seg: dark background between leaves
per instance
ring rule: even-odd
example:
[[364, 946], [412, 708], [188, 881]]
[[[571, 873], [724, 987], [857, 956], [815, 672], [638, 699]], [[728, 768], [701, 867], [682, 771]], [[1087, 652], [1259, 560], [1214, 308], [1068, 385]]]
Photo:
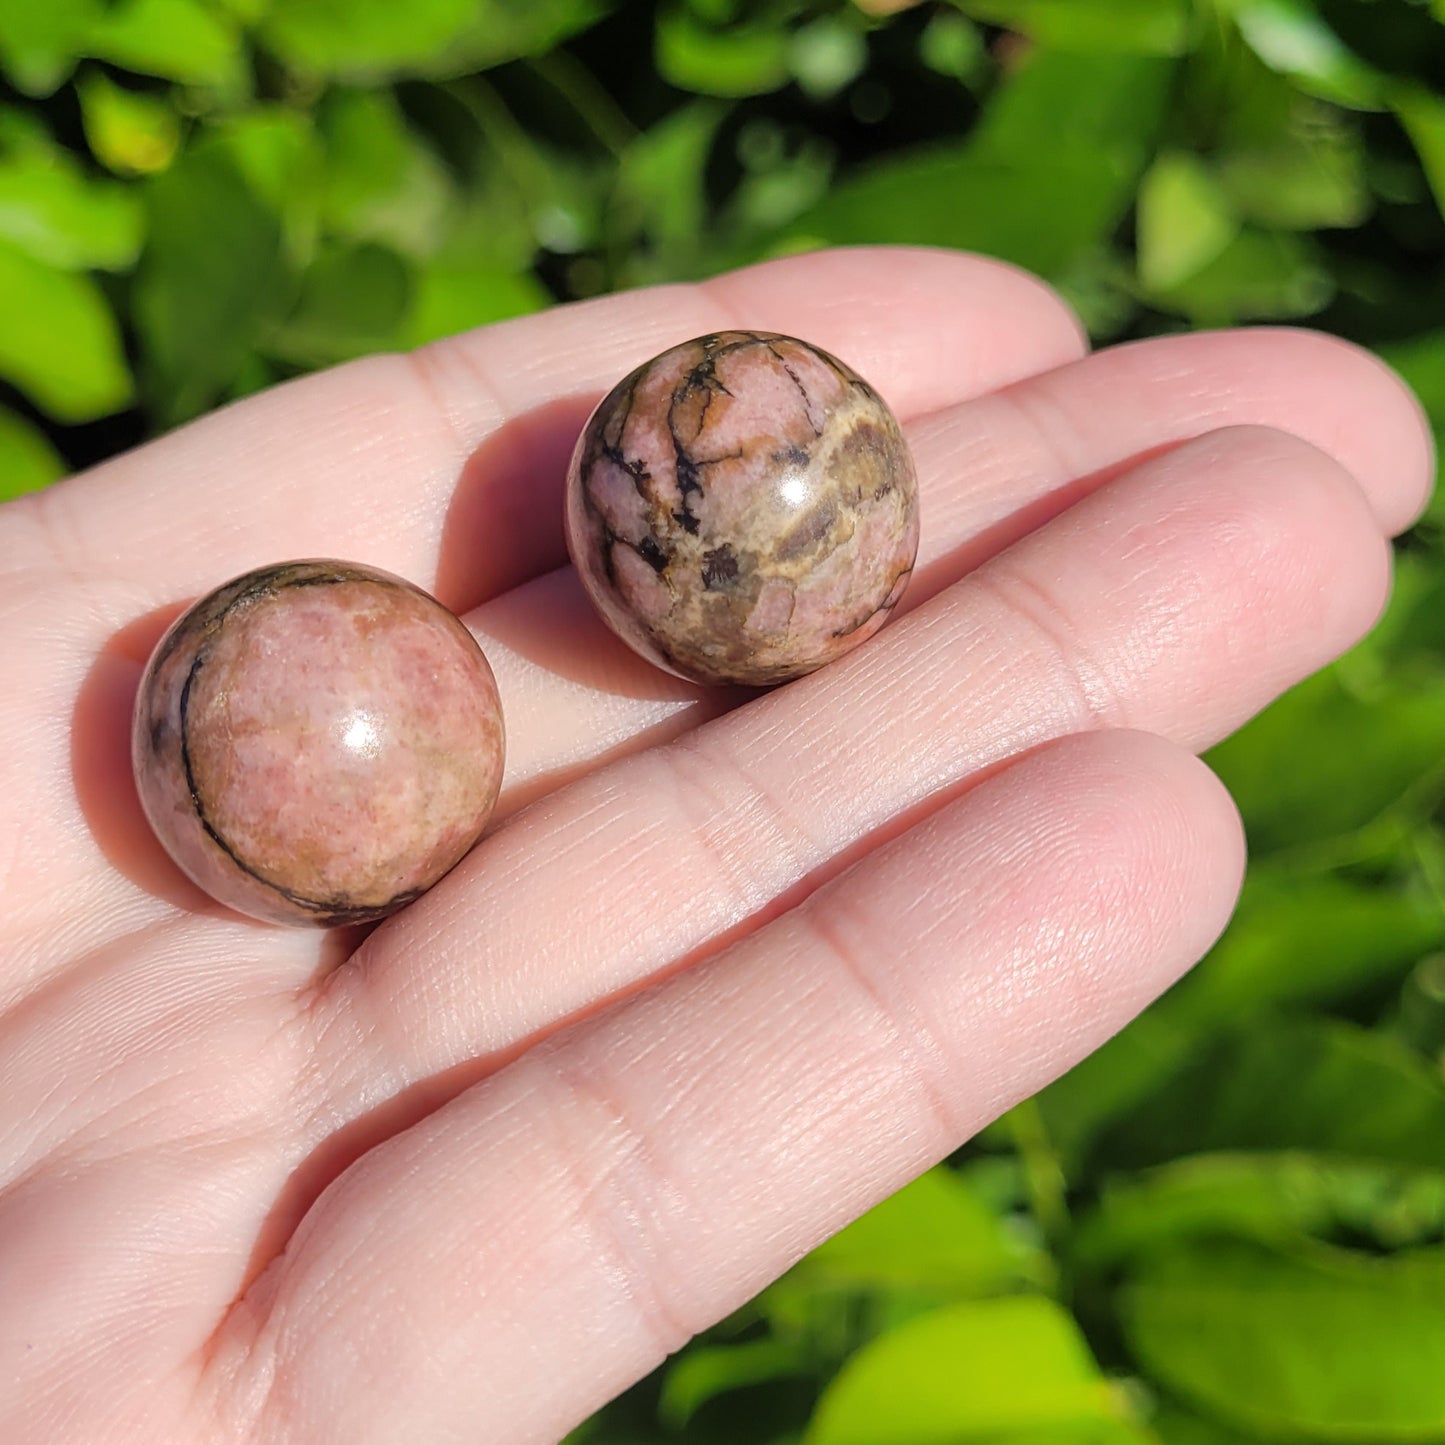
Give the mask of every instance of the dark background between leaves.
[[[1436, 0], [957, 0], [871, 16], [847, 3], [725, 0], [0, 0], [0, 496], [26, 490], [283, 376], [610, 289], [692, 276], [814, 244], [888, 240], [980, 249], [1039, 270], [1075, 302], [1097, 341], [1263, 319], [1306, 322], [1375, 347], [1409, 377], [1445, 427], [1445, 2]], [[1245, 812], [1254, 856], [1239, 919], [1202, 967], [1102, 1052], [846, 1232], [577, 1433], [589, 1445], [672, 1441], [830, 1445], [1445, 1441], [1445, 503], [1400, 545], [1398, 598], [1381, 630], [1340, 664], [1294, 692], [1211, 756]]]

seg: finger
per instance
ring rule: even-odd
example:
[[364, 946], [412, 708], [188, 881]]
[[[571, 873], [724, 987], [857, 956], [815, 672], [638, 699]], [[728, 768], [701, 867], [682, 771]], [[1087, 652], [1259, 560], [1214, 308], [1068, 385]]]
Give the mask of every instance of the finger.
[[1149, 736], [1116, 734], [1069, 740], [1015, 765], [913, 829], [728, 953], [547, 1044], [366, 1156], [321, 1197], [272, 1271], [232, 1314], [215, 1360], [219, 1412], [237, 1411], [248, 1438], [429, 1439], [551, 1440], [704, 1327], [735, 1308], [825, 1237], [1101, 1043], [1209, 947], [1233, 905], [1243, 857], [1238, 820], [1222, 788], [1197, 761]]
[[[1082, 496], [1128, 460], [1177, 443], [1211, 425], [1253, 420], [1315, 438], [1353, 470], [1387, 525], [1397, 525], [1429, 487], [1433, 454], [1415, 402], [1386, 369], [1368, 354], [1326, 337], [1290, 330], [1180, 337], [1119, 348], [1014, 388], [1007, 394], [920, 420], [909, 430], [919, 461], [925, 519], [920, 566], [904, 605], [914, 605], [986, 555]], [[501, 814], [612, 756], [673, 735], [734, 702], [731, 695], [692, 688], [646, 666], [604, 633], [565, 570], [505, 596], [471, 618], [497, 673], [509, 722], [509, 761]], [[163, 858], [120, 875], [104, 868], [124, 849], [112, 843], [101, 859], [87, 843], [101, 801], [125, 796], [109, 783], [126, 772], [124, 751], [102, 745], [122, 725], [123, 703], [97, 709], [76, 766], [97, 775], [83, 816], [55, 811], [71, 794], [47, 780], [68, 777], [70, 754], [53, 718], [72, 707], [81, 671], [94, 663], [91, 616], [79, 627], [66, 606], [27, 594], [22, 599], [30, 625], [30, 666], [17, 669], [33, 677], [34, 732], [54, 754], [54, 767], [14, 773], [9, 793], [34, 820], [39, 849], [26, 849], [38, 887], [60, 900], [78, 897], [84, 884], [100, 895], [75, 926], [83, 932], [135, 903], [134, 882], [165, 896], [141, 899], [147, 918], [170, 910], [174, 893], [144, 880], [169, 877]], [[132, 690], [144, 656], [110, 657], [106, 695], [122, 700]], [[133, 587], [124, 603], [112, 598], [98, 614], [106, 627], [144, 610]], [[102, 832], [119, 840], [131, 839], [139, 813], [133, 804], [124, 818], [110, 819]], [[919, 261], [924, 270], [936, 257], [925, 251]], [[737, 276], [741, 288], [758, 272]]]
[[273, 389], [43, 494], [35, 505], [50, 514], [70, 575], [81, 568], [144, 585], [154, 606], [194, 595], [249, 567], [295, 556], [339, 556], [387, 568], [438, 592], [449, 607], [466, 608], [564, 560], [560, 499], [566, 460], [590, 406], [632, 368], [672, 343], [711, 330], [753, 326], [798, 333], [838, 353], [863, 373], [904, 417], [920, 414], [1073, 358], [1084, 348], [1077, 321], [1044, 283], [999, 262], [941, 251], [862, 248], [786, 258], [695, 285], [656, 287], [566, 307], [463, 334], [409, 354], [370, 358]]
[[679, 338], [720, 325], [760, 324], [801, 331], [854, 360], [906, 417], [1075, 357], [1084, 345], [1072, 314], [1043, 284], [1001, 263], [944, 252], [883, 248], [793, 257], [702, 284], [637, 292], [469, 333], [414, 356], [374, 358], [255, 397], [0, 514], [0, 612], [14, 619], [8, 661], [24, 702], [1, 726], [26, 746], [0, 758], [0, 784], [31, 835], [8, 879], [15, 892], [68, 919], [67, 941], [11, 933], [15, 949], [30, 952], [21, 987], [76, 951], [106, 942], [123, 912], [138, 926], [205, 904], [153, 845], [128, 782], [127, 715], [145, 657], [176, 605], [249, 567], [300, 554], [349, 555], [413, 578], [459, 608], [563, 558], [559, 497], [565, 461], [587, 409], [626, 369]]
[[[1358, 480], [1384, 529], [1402, 526], [1423, 504], [1433, 473], [1432, 444], [1413, 397], [1369, 354], [1326, 337], [1284, 330], [1168, 338], [1114, 349], [920, 420], [907, 429], [920, 476], [924, 522], [917, 569], [899, 613], [924, 601], [980, 562], [1102, 485], [1122, 468], [1218, 426], [1265, 423], [1304, 438], [1339, 460]], [[570, 571], [548, 574], [469, 617], [497, 673], [513, 732], [502, 815], [602, 760], [682, 731], [733, 704], [737, 697], [676, 681], [636, 658], [598, 624]]]
[[[1274, 328], [1172, 336], [1118, 346], [1011, 388], [964, 413], [966, 427], [945, 416], [934, 422], [950, 440], [957, 460], [988, 477], [1000, 471], [1015, 487], [985, 485], [948, 492], [943, 501], [961, 509], [949, 526], [976, 536], [1038, 498], [1053, 498], [1057, 487], [1097, 478], [1099, 472], [1223, 426], [1264, 425], [1292, 433], [1337, 459], [1362, 486], [1385, 532], [1400, 532], [1421, 513], [1435, 478], [1434, 436], [1418, 400], [1393, 371], [1370, 352], [1323, 333]], [[1021, 458], [1052, 480], [1052, 484], [1018, 491]]]
[[385, 925], [321, 985], [310, 1006], [326, 1122], [471, 1060], [478, 1073], [544, 1032], [747, 930], [962, 782], [1048, 740], [1089, 728], [1133, 726], [1200, 748], [1228, 732], [1284, 688], [1351, 644], [1376, 618], [1388, 585], [1388, 550], [1354, 481], [1321, 452], [1286, 434], [1248, 427], [1217, 433], [1137, 466], [833, 666], [717, 719], [668, 746], [609, 767], [527, 810], [483, 844], [422, 902]]

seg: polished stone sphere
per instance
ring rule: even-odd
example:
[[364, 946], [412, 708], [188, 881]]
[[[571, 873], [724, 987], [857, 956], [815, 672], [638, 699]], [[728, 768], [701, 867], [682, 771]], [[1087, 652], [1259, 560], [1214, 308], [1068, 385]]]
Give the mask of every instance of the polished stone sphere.
[[495, 680], [477, 642], [455, 617], [427, 594], [391, 574], [351, 563], [308, 559], [254, 570], [208, 594], [177, 619], [158, 644], [143, 675], [134, 715], [133, 763], [140, 800], [160, 842], [187, 875], [222, 904], [264, 920], [323, 926], [379, 919], [417, 897], [445, 874], [477, 841], [494, 807], [503, 773], [504, 729]]
[[602, 401], [586, 424], [573, 455], [567, 484], [566, 523], [569, 551], [588, 596], [607, 624], [641, 655], [670, 672], [698, 682], [764, 685], [786, 681], [821, 667], [878, 631], [902, 595], [914, 563], [920, 528], [914, 467], [897, 421], [878, 395], [846, 364], [804, 341], [768, 333], [722, 332], [675, 346], [633, 372]]

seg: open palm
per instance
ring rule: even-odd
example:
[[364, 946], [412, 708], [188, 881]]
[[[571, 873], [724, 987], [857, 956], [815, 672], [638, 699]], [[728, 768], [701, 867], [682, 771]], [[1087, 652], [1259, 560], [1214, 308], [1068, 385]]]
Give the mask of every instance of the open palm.
[[[1160, 338], [1085, 358], [1076, 322], [1043, 286], [997, 263], [935, 252], [856, 250], [782, 260], [695, 287], [655, 289], [555, 311], [286, 385], [0, 512], [0, 879], [0, 1436], [8, 1445], [551, 1441], [826, 1236], [1100, 1043], [1203, 952], [1228, 916], [1242, 863], [1237, 819], [1222, 789], [1192, 756], [1361, 635], [1383, 604], [1390, 534], [1420, 508], [1433, 468], [1414, 403], [1379, 363], [1329, 338], [1279, 331]], [[147, 651], [183, 603], [253, 565], [316, 554], [367, 562], [416, 580], [466, 616], [498, 674], [510, 741], [499, 827], [430, 894], [368, 935], [279, 930], [225, 912], [190, 887], [150, 838], [128, 775], [128, 714]], [[647, 356], [692, 335], [738, 326], [792, 332], [860, 369], [905, 420], [921, 478], [924, 540], [899, 620], [835, 666], [762, 697], [699, 689], [651, 669], [601, 630], [564, 561], [560, 490], [567, 452], [597, 396]]]

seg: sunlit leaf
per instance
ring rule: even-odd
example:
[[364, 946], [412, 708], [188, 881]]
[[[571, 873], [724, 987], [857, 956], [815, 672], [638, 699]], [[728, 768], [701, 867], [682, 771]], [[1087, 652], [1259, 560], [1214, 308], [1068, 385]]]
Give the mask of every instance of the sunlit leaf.
[[63, 269], [125, 269], [133, 263], [141, 246], [144, 222], [142, 206], [132, 191], [114, 182], [88, 179], [65, 150], [39, 146], [19, 149], [0, 159], [0, 237], [46, 264]]
[[93, 154], [108, 168], [123, 175], [147, 174], [165, 169], [174, 158], [180, 143], [180, 118], [166, 99], [120, 87], [98, 70], [81, 76], [77, 85], [86, 137]]
[[1427, 1057], [1432, 1058], [1445, 1069], [1445, 952], [1437, 952], [1421, 960], [1412, 971], [1401, 990], [1398, 1013], [1394, 1023], [1395, 1032], [1412, 1047]]
[[1194, 1032], [1178, 1014], [1157, 1008], [1143, 1014], [1036, 1097], [1048, 1137], [1068, 1168], [1085, 1155], [1098, 1135], [1115, 1119], [1148, 1098], [1163, 1081], [1176, 1072], [1181, 1059], [1197, 1041]]
[[868, 56], [867, 44], [860, 30], [839, 16], [825, 16], [797, 30], [791, 37], [788, 54], [791, 71], [802, 90], [813, 100], [822, 100], [832, 96], [855, 79], [865, 68]]
[[767, 1338], [728, 1345], [696, 1345], [684, 1352], [667, 1371], [659, 1398], [658, 1413], [661, 1423], [674, 1430], [682, 1430], [700, 1407], [717, 1396], [735, 1389], [807, 1374], [812, 1363], [806, 1350], [793, 1342]]
[[1254, 1438], [1222, 1424], [1217, 1420], [1191, 1413], [1173, 1399], [1160, 1403], [1150, 1416], [1149, 1423], [1152, 1434], [1164, 1445], [1259, 1445]]
[[86, 38], [105, 8], [105, 0], [0, 0], [0, 66], [17, 89], [30, 95], [48, 95], [70, 75], [76, 61], [85, 51]]
[[1160, 156], [1141, 181], [1138, 198], [1138, 251], [1140, 280], [1147, 290], [1160, 291], [1175, 287], [1192, 277], [1222, 253], [1239, 232], [1240, 221], [1220, 183], [1202, 161], [1185, 153], [1169, 152]]
[[456, 75], [545, 49], [566, 34], [585, 27], [604, 12], [601, 0], [410, 0], [403, 6], [392, 0], [273, 0], [260, 28], [265, 43], [298, 69], [358, 81], [410, 74]]
[[826, 197], [794, 223], [796, 233], [834, 243], [884, 242], [923, 243], [989, 252], [1050, 275], [1064, 271], [1112, 232], [1127, 209], [1159, 123], [1170, 67], [1166, 62], [1131, 56], [1076, 56], [1041, 51], [1020, 69], [991, 107], [975, 135], [962, 145], [899, 155], [835, 186]]
[[1260, 853], [1292, 843], [1315, 842], [1358, 829], [1381, 815], [1445, 763], [1445, 681], [1391, 677], [1368, 690], [1346, 682], [1344, 672], [1335, 667], [1297, 686], [1209, 755], [1210, 763], [1229, 787], [1244, 816], [1253, 847]]
[[1267, 226], [1303, 230], [1361, 225], [1372, 209], [1366, 174], [1364, 148], [1358, 135], [1348, 132], [1325, 130], [1309, 139], [1286, 137], [1272, 144], [1233, 150], [1218, 160], [1214, 173], [1234, 208], [1249, 221]]
[[87, 37], [86, 53], [132, 71], [194, 84], [236, 90], [243, 85], [244, 61], [239, 30], [216, 7], [197, 0], [116, 0]]
[[259, 106], [219, 125], [200, 149], [204, 154], [213, 151], [234, 166], [253, 194], [280, 222], [289, 258], [299, 264], [308, 259], [314, 243], [320, 216], [321, 146], [310, 118], [280, 106]]
[[1150, 298], [1163, 309], [1180, 312], [1200, 326], [1219, 326], [1248, 321], [1281, 320], [1315, 315], [1328, 303], [1334, 292], [1334, 281], [1315, 253], [1310, 240], [1295, 234], [1244, 229], [1212, 260], [1176, 284], [1155, 290]]
[[137, 280], [134, 311], [158, 408], [169, 420], [179, 420], [204, 408], [239, 372], [256, 341], [289, 298], [282, 222], [251, 187], [234, 154], [220, 143], [184, 154], [171, 169], [148, 182], [150, 239]]
[[1054, 1302], [1039, 1297], [1018, 1297], [949, 1307], [920, 1316], [859, 1350], [824, 1392], [805, 1438], [808, 1445], [955, 1445], [961, 1442], [1005, 1439], [1014, 1434], [1072, 1439], [1074, 1431], [1090, 1430], [1089, 1439], [1129, 1438], [1129, 1424], [1071, 1317]]
[[1348, 49], [1309, 0], [1224, 0], [1223, 7], [1233, 12], [1242, 37], [1267, 65], [1292, 79], [1312, 94], [1341, 105], [1372, 109], [1383, 106], [1383, 83], [1377, 72]]
[[434, 58], [467, 29], [477, 8], [476, 0], [414, 0], [402, 6], [386, 0], [274, 0], [261, 28], [264, 39], [291, 63], [314, 71], [362, 78], [417, 66]]
[[8, 408], [0, 407], [0, 502], [43, 487], [66, 472], [66, 464], [43, 433], [29, 422]]
[[1016, 30], [1048, 46], [1080, 52], [1131, 53], [1154, 55], [1179, 55], [1188, 47], [1192, 20], [1186, 0], [953, 0], [970, 17]]
[[1275, 1019], [1262, 1012], [1255, 1024], [1200, 1049], [1133, 1108], [1116, 1116], [1096, 1152], [1112, 1167], [1138, 1167], [1193, 1153], [1298, 1150], [1342, 1160], [1367, 1160], [1430, 1168], [1445, 1162], [1445, 1085], [1406, 1046], [1384, 1035], [1325, 1020]]
[[1308, 1236], [1341, 1232], [1395, 1248], [1437, 1237], [1445, 1223], [1445, 1172], [1330, 1160], [1298, 1151], [1275, 1154], [1208, 1154], [1177, 1160], [1140, 1174], [1109, 1179], [1095, 1208], [1080, 1221], [1073, 1243], [1074, 1257], [1094, 1269], [1118, 1267], [1123, 1262], [1187, 1240], [1233, 1238], [1292, 1245]]
[[1445, 910], [1427, 889], [1357, 883], [1336, 875], [1297, 876], [1257, 866], [1248, 879], [1239, 908], [1226, 934], [1206, 960], [1183, 982], [1168, 1003], [1197, 1026], [1226, 1023], [1245, 1011], [1275, 1004], [1341, 1001], [1403, 978], [1413, 963], [1431, 949], [1445, 944]]
[[1198, 1244], [1161, 1253], [1142, 1265], [1123, 1291], [1121, 1314], [1129, 1344], [1146, 1373], [1212, 1415], [1246, 1430], [1289, 1439], [1399, 1441], [1436, 1439], [1445, 1433], [1445, 1320], [1445, 1251], [1424, 1250], [1390, 1259], [1368, 1259], [1321, 1247], [1285, 1252], [1245, 1243]]
[[[1445, 329], [1426, 331], [1409, 339], [1380, 348], [1381, 357], [1394, 367], [1414, 390], [1425, 409], [1435, 436], [1438, 454], [1445, 457]], [[1445, 522], [1445, 488], [1437, 487], [1430, 504], [1432, 516]]]
[[323, 220], [330, 230], [361, 240], [375, 240], [412, 255], [427, 255], [438, 246], [451, 196], [451, 181], [441, 160], [410, 128], [390, 91], [338, 88], [327, 97], [319, 118], [325, 145]]
[[394, 252], [366, 242], [357, 246], [335, 246], [319, 253], [302, 277], [299, 298], [286, 320], [267, 334], [265, 345], [268, 353], [307, 367], [321, 367], [395, 345], [411, 301], [412, 278], [403, 260]]
[[981, 80], [987, 67], [987, 53], [980, 28], [961, 15], [941, 10], [930, 18], [919, 38], [919, 57], [927, 67], [972, 85]]
[[618, 176], [618, 203], [629, 209], [654, 243], [680, 247], [696, 240], [703, 229], [706, 207], [704, 180], [706, 162], [719, 126], [727, 110], [714, 102], [699, 100], [679, 108], [630, 144], [622, 156]]
[[51, 416], [63, 422], [86, 421], [118, 410], [131, 399], [132, 385], [115, 318], [99, 286], [90, 277], [51, 268], [8, 242], [0, 242], [0, 344], [0, 377], [14, 384]]
[[764, 94], [786, 84], [790, 73], [790, 37], [782, 26], [764, 23], [716, 28], [702, 24], [692, 11], [676, 3], [659, 14], [655, 31], [655, 59], [660, 74], [676, 87], [699, 94], [730, 98]]
[[532, 275], [480, 264], [437, 260], [425, 264], [414, 275], [410, 310], [397, 339], [399, 345], [412, 347], [475, 327], [540, 310], [553, 298]]
[[1031, 1252], [1005, 1229], [1001, 1221], [953, 1170], [941, 1167], [925, 1173], [818, 1247], [796, 1267], [796, 1275], [820, 1282], [858, 1286], [924, 1286], [946, 1292], [980, 1292], [1029, 1277]]
[[1392, 96], [1392, 103], [1398, 117], [1414, 144], [1441, 215], [1445, 217], [1445, 97], [1418, 87], [1397, 89]]

